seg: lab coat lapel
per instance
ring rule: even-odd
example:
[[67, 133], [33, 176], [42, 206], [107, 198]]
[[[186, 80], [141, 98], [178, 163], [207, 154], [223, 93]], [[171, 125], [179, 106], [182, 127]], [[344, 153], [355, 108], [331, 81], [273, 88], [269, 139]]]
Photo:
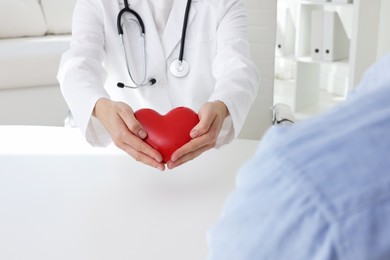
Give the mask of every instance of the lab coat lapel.
[[[187, 0], [176, 0], [171, 11], [166, 27], [163, 34], [162, 40], [163, 46], [165, 53], [165, 57], [168, 58], [171, 54], [174, 49], [180, 44], [182, 33], [184, 18], [186, 8]], [[192, 2], [188, 20], [187, 31], [188, 33], [188, 28], [190, 28], [191, 24], [195, 17], [197, 12], [195, 4], [196, 0], [193, 0]]]

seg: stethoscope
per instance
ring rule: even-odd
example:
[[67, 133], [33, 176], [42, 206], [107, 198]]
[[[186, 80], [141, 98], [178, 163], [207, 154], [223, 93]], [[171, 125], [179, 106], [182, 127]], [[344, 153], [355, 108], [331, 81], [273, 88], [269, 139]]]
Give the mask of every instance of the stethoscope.
[[[117, 19], [117, 24], [118, 34], [121, 41], [121, 45], [123, 54], [124, 55], [127, 69], [127, 71], [131, 79], [135, 86], [128, 86], [120, 82], [116, 85], [121, 88], [137, 88], [147, 86], [152, 86], [157, 82], [155, 78], [151, 78], [146, 81], [146, 61], [145, 38], [145, 27], [140, 15], [129, 7], [128, 0], [124, 0], [125, 6], [119, 13]], [[138, 82], [133, 79], [129, 65], [128, 58], [123, 38], [123, 28], [121, 23], [122, 17], [125, 13], [131, 13], [135, 17], [141, 33], [140, 37], [141, 37], [142, 50], [143, 64], [142, 68], [143, 70], [143, 74], [142, 81]], [[181, 40], [179, 58], [172, 61], [170, 65], [170, 71], [173, 76], [178, 77], [185, 77], [189, 73], [190, 67], [187, 61], [184, 60], [184, 52], [185, 40], [187, 28], [189, 13], [191, 5], [192, 0], [187, 0], [187, 2], [183, 24]]]

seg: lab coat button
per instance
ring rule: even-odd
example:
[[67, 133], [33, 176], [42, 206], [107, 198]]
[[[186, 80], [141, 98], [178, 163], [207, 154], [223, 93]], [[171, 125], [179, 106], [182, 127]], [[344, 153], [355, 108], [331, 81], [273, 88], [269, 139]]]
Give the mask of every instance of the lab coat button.
[[161, 79], [159, 82], [159, 85], [164, 86], [168, 85], [167, 84], [167, 81], [165, 79]]

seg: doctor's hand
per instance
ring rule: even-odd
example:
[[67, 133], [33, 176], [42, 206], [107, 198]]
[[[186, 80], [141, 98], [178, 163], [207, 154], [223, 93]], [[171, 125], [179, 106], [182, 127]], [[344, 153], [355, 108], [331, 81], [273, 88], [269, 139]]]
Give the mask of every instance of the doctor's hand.
[[167, 164], [168, 169], [172, 169], [182, 164], [195, 158], [204, 152], [210, 149], [215, 147], [217, 139], [225, 119], [229, 114], [229, 112], [226, 106], [223, 102], [219, 101], [215, 101], [206, 103], [200, 110], [198, 114], [199, 116], [200, 122], [191, 130], [190, 135], [192, 140], [178, 149], [172, 154], [171, 159]]
[[116, 102], [105, 98], [101, 98], [96, 102], [93, 114], [103, 125], [109, 133], [115, 145], [126, 152], [136, 160], [145, 164], [163, 171], [166, 167], [162, 162], [162, 155], [142, 140], [147, 137], [147, 134], [135, 117], [132, 108], [123, 102]]

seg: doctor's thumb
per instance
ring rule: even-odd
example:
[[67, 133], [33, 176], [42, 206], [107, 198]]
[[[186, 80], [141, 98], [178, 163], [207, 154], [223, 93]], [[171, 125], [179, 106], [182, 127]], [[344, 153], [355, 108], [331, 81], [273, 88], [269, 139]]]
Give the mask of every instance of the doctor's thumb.
[[133, 134], [137, 136], [141, 139], [145, 139], [147, 137], [147, 133], [140, 123], [133, 114], [129, 114], [124, 120], [128, 128]]
[[140, 129], [137, 134], [139, 138], [144, 139], [147, 137], [147, 134], [145, 130], [144, 129]]
[[200, 120], [198, 124], [191, 130], [190, 135], [191, 138], [196, 138], [208, 133], [212, 124], [213, 120], [213, 118], [206, 114], [207, 115], [201, 116], [201, 115], [199, 116]]
[[194, 129], [191, 130], [190, 135], [191, 138], [195, 138], [199, 136], [199, 134], [198, 130], [194, 128]]
[[209, 128], [209, 127], [206, 126], [208, 125], [205, 125], [200, 122], [200, 123], [193, 128], [190, 133], [190, 137], [192, 138], [196, 138], [201, 136], [207, 133]]
[[131, 131], [141, 139], [145, 139], [147, 137], [147, 133], [140, 123], [139, 124], [136, 120], [135, 122], [136, 122], [132, 130], [131, 128]]

